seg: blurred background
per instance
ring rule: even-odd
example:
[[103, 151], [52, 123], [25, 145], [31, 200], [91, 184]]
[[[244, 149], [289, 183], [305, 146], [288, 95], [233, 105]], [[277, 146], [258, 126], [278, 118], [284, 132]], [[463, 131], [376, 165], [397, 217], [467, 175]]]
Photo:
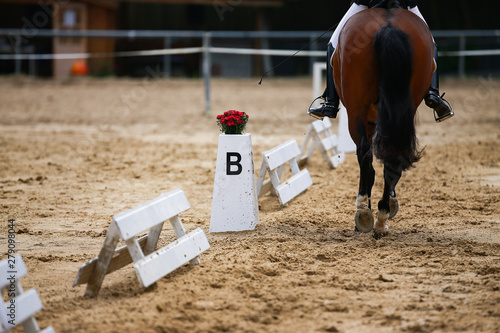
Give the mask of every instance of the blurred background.
[[[297, 50], [307, 45], [305, 50], [312, 51], [310, 56], [294, 57], [269, 73], [272, 77], [311, 76], [314, 62], [323, 62], [327, 43], [332, 31], [327, 31], [339, 21], [349, 7], [350, 0], [133, 0], [0, 0], [0, 75], [23, 74], [35, 77], [62, 78], [74, 75], [144, 77], [154, 75], [195, 78], [203, 76], [203, 66], [209, 66], [210, 75], [216, 77], [257, 77], [285, 59], [283, 55], [256, 54], [212, 53], [209, 58], [201, 50], [176, 54], [147, 55], [140, 52], [125, 54], [119, 52], [186, 49], [204, 46], [250, 50]], [[473, 1], [467, 0], [419, 0], [419, 7], [433, 32], [441, 54], [440, 69], [441, 75], [456, 76], [500, 75], [500, 0]], [[209, 39], [203, 39], [203, 32], [214, 32]], [[81, 59], [69, 56], [63, 55], [82, 54]], [[90, 31], [99, 32], [89, 36]], [[250, 34], [261, 31], [260, 35]]]

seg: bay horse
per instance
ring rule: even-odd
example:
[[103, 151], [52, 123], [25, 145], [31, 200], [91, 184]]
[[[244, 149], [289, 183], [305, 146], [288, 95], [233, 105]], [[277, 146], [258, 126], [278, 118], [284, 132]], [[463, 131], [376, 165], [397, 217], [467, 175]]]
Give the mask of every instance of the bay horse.
[[[406, 9], [396, 8], [375, 8], [365, 10], [353, 16], [346, 24], [339, 37], [339, 44], [331, 60], [336, 89], [343, 104], [347, 109], [350, 134], [357, 147], [357, 157], [360, 169], [359, 191], [356, 202], [357, 213], [355, 217], [356, 231], [367, 232], [374, 230], [375, 239], [388, 234], [387, 220], [395, 216], [399, 208], [396, 196], [395, 188], [403, 172], [413, 166], [421, 158], [421, 152], [418, 147], [414, 119], [417, 108], [428, 92], [436, 65], [433, 59], [434, 53], [434, 42], [427, 24], [416, 15]], [[382, 198], [378, 203], [378, 214], [375, 222], [371, 209], [371, 193], [375, 178], [375, 171], [372, 165], [374, 156], [384, 164], [384, 189]]]

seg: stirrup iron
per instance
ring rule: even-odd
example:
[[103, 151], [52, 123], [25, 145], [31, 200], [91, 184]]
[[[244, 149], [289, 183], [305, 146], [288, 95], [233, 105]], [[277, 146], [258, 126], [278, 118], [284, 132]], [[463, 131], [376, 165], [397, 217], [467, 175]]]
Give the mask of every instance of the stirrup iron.
[[439, 123], [439, 122], [443, 122], [443, 121], [448, 119], [454, 116], [454, 112], [452, 107], [450, 103], [445, 99], [443, 98], [445, 94], [444, 92], [440, 97], [448, 106], [450, 110], [450, 113], [444, 116], [439, 117], [439, 116], [436, 111], [436, 110], [433, 109], [435, 121]]
[[[315, 98], [311, 103], [309, 107], [308, 106], [307, 114], [312, 117], [319, 120], [323, 120], [324, 117], [320, 117], [316, 115], [315, 115], [310, 112], [311, 108], [315, 102], [319, 99], [324, 99], [324, 97], [322, 96], [318, 96], [320, 97]], [[325, 101], [326, 103], [326, 98]]]

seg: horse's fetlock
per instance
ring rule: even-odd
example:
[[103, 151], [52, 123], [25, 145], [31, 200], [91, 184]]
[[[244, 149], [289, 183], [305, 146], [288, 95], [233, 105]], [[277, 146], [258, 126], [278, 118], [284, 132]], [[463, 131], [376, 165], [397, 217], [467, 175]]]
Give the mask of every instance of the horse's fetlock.
[[384, 223], [388, 220], [390, 214], [389, 211], [381, 211], [379, 210], [377, 214], [377, 220]]
[[356, 208], [359, 210], [369, 210], [370, 208], [370, 199], [368, 196], [364, 195], [358, 195], [357, 199], [356, 200]]

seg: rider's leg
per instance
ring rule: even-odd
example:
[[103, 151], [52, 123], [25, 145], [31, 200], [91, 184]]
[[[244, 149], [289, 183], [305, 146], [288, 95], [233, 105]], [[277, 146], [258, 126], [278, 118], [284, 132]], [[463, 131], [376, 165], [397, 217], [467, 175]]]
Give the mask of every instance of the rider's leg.
[[443, 98], [444, 94], [440, 97], [439, 88], [439, 77], [438, 68], [439, 70], [438, 61], [438, 53], [436, 44], [434, 44], [434, 59], [436, 63], [437, 67], [433, 74], [431, 83], [428, 94], [425, 98], [425, 102], [428, 107], [434, 109], [435, 113], [435, 121], [440, 122], [452, 117], [454, 113], [451, 106], [448, 101]]
[[[428, 107], [434, 109], [435, 113], [435, 118], [438, 123], [452, 117], [454, 113], [450, 104], [445, 99], [440, 96], [439, 89], [439, 72], [438, 74], [439, 65], [433, 74], [432, 81], [427, 95], [425, 98], [425, 102]], [[418, 16], [425, 22], [425, 20], [419, 10], [417, 5], [408, 9]], [[438, 53], [436, 43], [434, 45], [434, 59], [437, 66], [438, 64]]]
[[329, 60], [332, 56], [335, 50], [329, 42], [327, 49], [327, 57], [326, 82], [326, 89], [321, 97], [325, 101], [318, 107], [309, 109], [308, 114], [315, 118], [320, 119], [324, 117], [336, 118], [339, 108], [340, 100], [337, 92], [335, 86], [333, 75], [333, 68], [331, 65]]
[[327, 48], [327, 57], [326, 61], [327, 67], [327, 82], [325, 91], [321, 97], [325, 100], [319, 107], [315, 108], [309, 109], [307, 113], [316, 118], [321, 119], [326, 116], [331, 118], [335, 118], [339, 109], [339, 97], [336, 91], [333, 76], [333, 69], [330, 62], [332, 56], [338, 43], [339, 35], [347, 20], [357, 13], [368, 8], [369, 0], [356, 0], [352, 2], [351, 6], [338, 25], [331, 38]]

